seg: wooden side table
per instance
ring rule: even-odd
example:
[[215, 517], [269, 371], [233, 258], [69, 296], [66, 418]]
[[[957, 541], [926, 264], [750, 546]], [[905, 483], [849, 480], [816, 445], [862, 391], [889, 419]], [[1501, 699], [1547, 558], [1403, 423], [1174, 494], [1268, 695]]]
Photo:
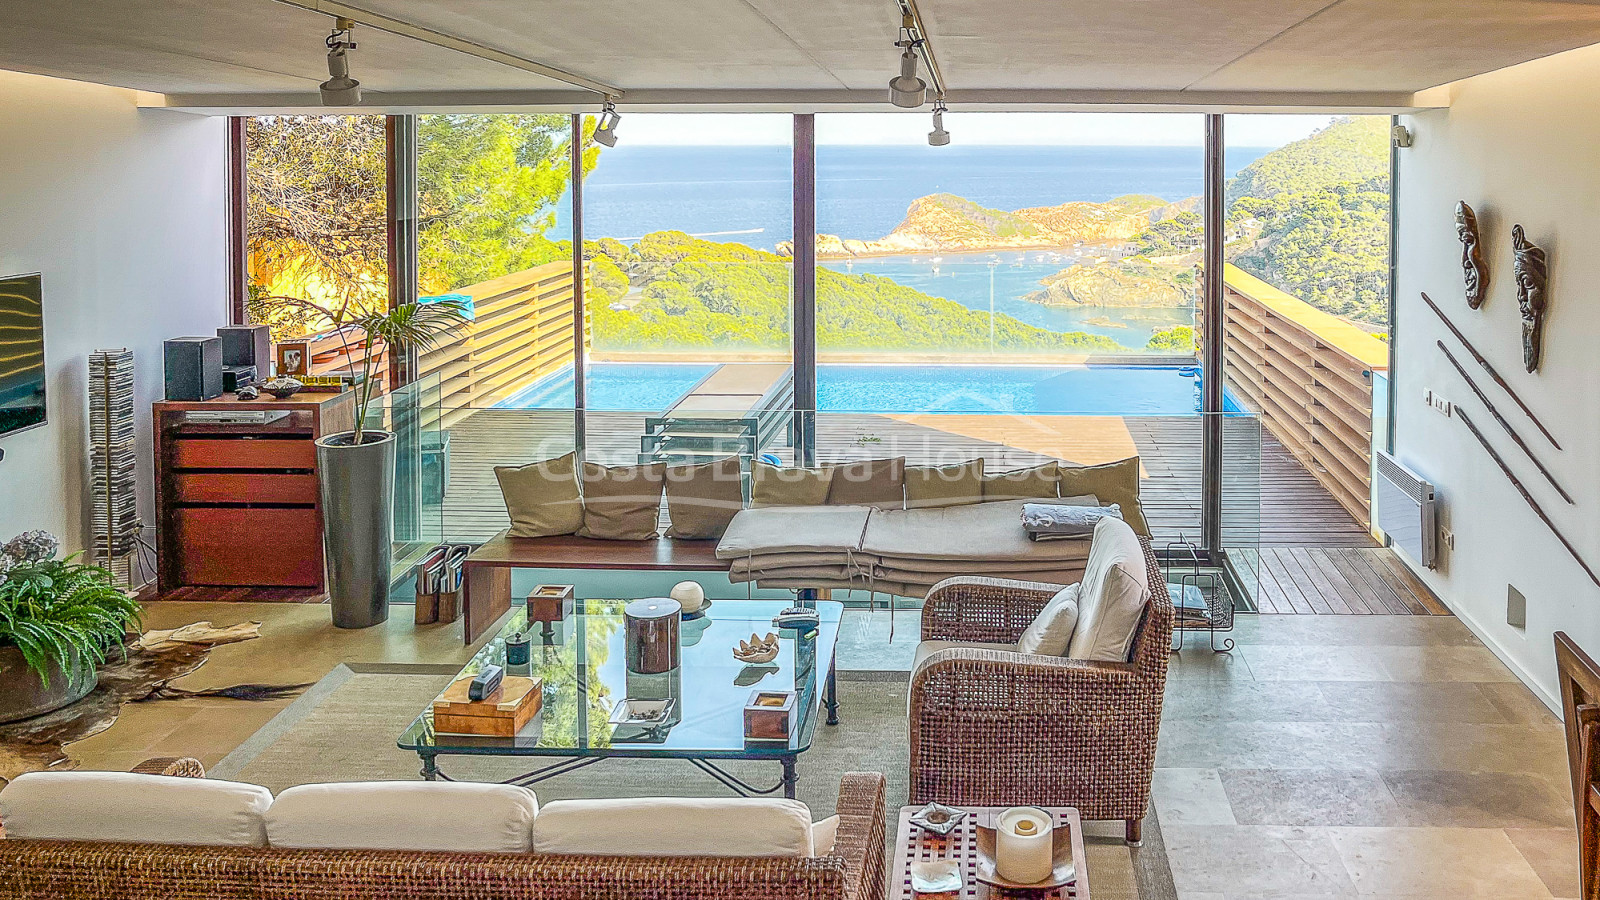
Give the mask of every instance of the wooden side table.
[[940, 837], [911, 824], [910, 819], [921, 806], [907, 806], [900, 809], [894, 846], [895, 854], [890, 872], [889, 900], [912, 900], [916, 897], [911, 888], [911, 864], [923, 860], [952, 859], [960, 861], [964, 885], [958, 898], [980, 898], [1024, 896], [1054, 900], [1090, 900], [1089, 883], [1081, 820], [1078, 810], [1070, 807], [1043, 807], [1054, 819], [1055, 827], [1068, 829], [1077, 870], [1076, 882], [1064, 887], [1021, 894], [1017, 893], [992, 893], [990, 887], [975, 878], [978, 856], [976, 838], [978, 824], [992, 824], [993, 820], [1006, 807], [960, 807], [969, 813], [949, 835]]

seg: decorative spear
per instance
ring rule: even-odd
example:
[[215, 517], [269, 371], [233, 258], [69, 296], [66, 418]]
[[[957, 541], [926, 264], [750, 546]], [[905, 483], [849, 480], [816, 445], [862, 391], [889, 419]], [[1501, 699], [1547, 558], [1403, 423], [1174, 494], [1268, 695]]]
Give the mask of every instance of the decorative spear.
[[1549, 483], [1568, 504], [1575, 504], [1574, 500], [1560, 485], [1553, 476], [1536, 457], [1524, 441], [1500, 413], [1442, 341], [1436, 341], [1437, 346], [1489, 412]]
[[1552, 521], [1478, 429], [1463, 410], [1456, 408], [1454, 413], [1471, 432], [1478, 442], [1540, 519], [1597, 586], [1600, 586], [1600, 578], [1581, 557], [1578, 552]]
[[1422, 292], [1422, 299], [1435, 313], [1479, 364], [1499, 386], [1520, 408], [1557, 450], [1563, 449], [1548, 429], [1544, 426], [1533, 412], [1520, 398], [1505, 380], [1456, 327], [1426, 293]]

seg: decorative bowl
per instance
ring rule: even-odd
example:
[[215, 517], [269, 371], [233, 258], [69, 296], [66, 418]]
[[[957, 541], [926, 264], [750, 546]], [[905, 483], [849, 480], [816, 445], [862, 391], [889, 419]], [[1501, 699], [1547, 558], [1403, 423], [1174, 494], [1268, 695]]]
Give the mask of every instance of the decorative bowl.
[[664, 700], [624, 699], [618, 702], [609, 719], [611, 724], [653, 726], [666, 724], [675, 704], [674, 700], [669, 698]]
[[285, 376], [279, 376], [261, 385], [261, 389], [281, 400], [290, 398], [304, 388], [304, 384], [296, 379]]
[[969, 813], [966, 811], [935, 802], [930, 802], [913, 814], [909, 822], [928, 832], [943, 836], [952, 832]]
[[769, 663], [777, 657], [780, 647], [778, 638], [776, 634], [770, 633], [763, 638], [753, 633], [748, 641], [741, 640], [738, 647], [733, 650], [733, 654], [736, 660], [746, 663]]

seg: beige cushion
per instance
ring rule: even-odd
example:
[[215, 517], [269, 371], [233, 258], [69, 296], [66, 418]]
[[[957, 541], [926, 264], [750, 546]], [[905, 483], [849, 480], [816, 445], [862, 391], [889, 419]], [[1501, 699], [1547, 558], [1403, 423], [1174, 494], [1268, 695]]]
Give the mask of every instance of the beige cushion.
[[668, 466], [665, 490], [670, 520], [667, 536], [678, 539], [720, 539], [733, 517], [744, 507], [743, 476], [738, 456], [731, 456], [698, 466]]
[[789, 506], [821, 506], [827, 502], [833, 469], [828, 467], [810, 468], [780, 467], [757, 461], [752, 464], [751, 507]]
[[736, 516], [717, 547], [716, 556], [720, 559], [750, 558], [757, 555], [797, 553], [831, 553], [842, 562], [848, 554], [858, 550], [872, 510], [865, 507], [816, 507], [754, 509], [743, 511]]
[[1057, 480], [1058, 463], [1053, 461], [1038, 466], [998, 473], [983, 475], [983, 500], [988, 501], [1031, 499], [1054, 499], [1058, 497]]
[[945, 649], [956, 648], [964, 648], [1013, 652], [1017, 652], [1016, 644], [998, 643], [962, 642], [931, 640], [926, 640], [919, 643], [915, 652], [911, 668], [913, 673], [920, 669], [925, 661], [934, 654]]
[[966, 462], [943, 466], [909, 466], [905, 468], [906, 496], [906, 508], [912, 509], [963, 505], [982, 502], [985, 459], [978, 458]]
[[353, 849], [525, 853], [530, 848], [530, 830], [539, 809], [534, 793], [526, 788], [502, 784], [426, 782], [366, 782], [341, 784], [315, 784], [292, 787], [282, 792], [266, 813], [266, 829], [271, 846], [285, 848]]
[[532, 829], [532, 850], [537, 853], [638, 856], [803, 857], [812, 856], [812, 818], [806, 806], [795, 800], [728, 798], [650, 798], [553, 801], [542, 807]]
[[1143, 548], [1130, 526], [1122, 519], [1106, 516], [1096, 525], [1084, 577], [1079, 586], [1077, 623], [1066, 656], [1077, 659], [1120, 662], [1128, 659], [1133, 638], [1149, 599], [1148, 574]]
[[1071, 584], [1056, 593], [1024, 631], [1016, 645], [1018, 652], [1043, 655], [1062, 656], [1066, 654], [1079, 617], [1078, 598], [1079, 584]]
[[617, 540], [646, 540], [656, 537], [666, 467], [665, 463], [611, 467], [585, 462], [583, 466], [583, 523], [577, 534], [582, 537]]
[[840, 817], [836, 814], [815, 822], [812, 826], [812, 855], [818, 857], [831, 856], [837, 841], [837, 833], [840, 821]]
[[577, 453], [573, 452], [560, 457], [518, 467], [497, 465], [494, 469], [512, 525], [508, 535], [514, 537], [539, 537], [574, 534], [583, 526], [583, 513], [577, 469]]
[[1061, 496], [1092, 494], [1098, 499], [1098, 505], [1118, 504], [1123, 519], [1139, 534], [1149, 536], [1149, 531], [1140, 506], [1140, 461], [1136, 456], [1116, 462], [1093, 466], [1081, 466], [1061, 465], [1059, 471]]
[[859, 505], [888, 509], [903, 509], [905, 505], [905, 457], [895, 457], [834, 465], [827, 501], [828, 505], [841, 506]]
[[0, 821], [7, 839], [32, 839], [255, 847], [268, 844], [264, 816], [273, 800], [265, 787], [228, 781], [114, 772], [36, 772], [19, 775], [0, 794]]

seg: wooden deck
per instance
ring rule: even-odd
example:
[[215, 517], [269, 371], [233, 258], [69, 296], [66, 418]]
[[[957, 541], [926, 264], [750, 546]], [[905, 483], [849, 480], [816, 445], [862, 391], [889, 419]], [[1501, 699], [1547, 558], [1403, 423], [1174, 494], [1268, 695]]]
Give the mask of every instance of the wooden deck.
[[[1143, 502], [1158, 547], [1181, 536], [1198, 541], [1200, 524], [1201, 424], [1197, 418], [824, 414], [818, 417], [818, 459], [822, 462], [904, 455], [914, 464], [955, 462], [981, 456], [992, 471], [1028, 466], [1053, 457], [1087, 465], [1140, 455], [1144, 469]], [[1368, 532], [1253, 418], [1237, 417], [1225, 420], [1224, 544], [1231, 547], [1374, 547]], [[571, 411], [477, 410], [452, 428], [450, 487], [439, 515], [448, 540], [482, 542], [509, 525], [492, 467], [524, 464], [569, 452], [574, 446]], [[644, 419], [643, 415], [591, 412], [586, 415], [587, 458], [612, 464], [636, 462]], [[786, 461], [793, 460], [789, 447], [768, 448]]]
[[1240, 568], [1242, 577], [1255, 580], [1253, 593], [1259, 612], [1288, 614], [1387, 615], [1451, 615], [1448, 609], [1388, 549], [1351, 547], [1335, 548], [1263, 548], [1258, 551], [1234, 551], [1246, 561]]

